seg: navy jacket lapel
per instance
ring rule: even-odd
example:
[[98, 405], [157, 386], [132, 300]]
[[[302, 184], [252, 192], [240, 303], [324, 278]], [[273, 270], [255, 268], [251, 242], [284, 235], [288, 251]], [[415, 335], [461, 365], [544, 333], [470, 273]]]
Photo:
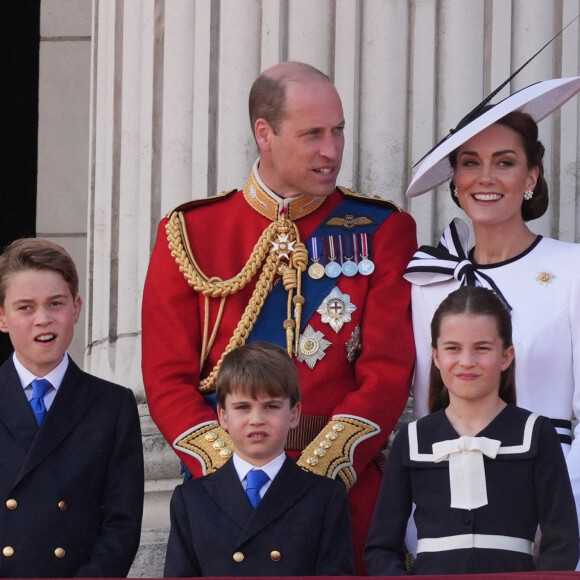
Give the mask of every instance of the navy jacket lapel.
[[31, 408], [22, 387], [11, 357], [0, 367], [0, 420], [25, 451], [29, 449], [38, 431], [38, 427]]
[[[307, 494], [314, 481], [312, 476], [305, 472], [287, 457], [282, 467], [253, 514], [248, 520], [238, 540], [238, 547], [265, 528], [287, 511], [293, 508], [300, 499]], [[248, 504], [252, 510], [248, 499]]]
[[47, 415], [41, 426], [37, 431], [36, 437], [32, 444], [28, 455], [22, 466], [18, 479], [19, 480], [32, 470], [50, 454], [76, 426], [92, 405], [95, 394], [85, 379], [84, 375], [73, 361], [69, 358], [69, 364], [62, 383]]
[[240, 482], [232, 460], [230, 459], [223, 466], [210, 476], [201, 481], [208, 494], [235, 523], [241, 530], [245, 527], [248, 520], [253, 514], [254, 510]]

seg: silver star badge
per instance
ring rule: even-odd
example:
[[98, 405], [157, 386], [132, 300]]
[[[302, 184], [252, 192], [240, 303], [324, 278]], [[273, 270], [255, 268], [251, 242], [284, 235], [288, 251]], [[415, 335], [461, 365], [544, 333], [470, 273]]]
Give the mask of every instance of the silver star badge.
[[349, 295], [343, 293], [335, 286], [330, 293], [324, 300], [321, 305], [316, 311], [321, 314], [322, 323], [330, 324], [334, 331], [338, 333], [346, 322], [351, 322], [351, 313], [355, 311], [357, 307], [351, 303]]
[[294, 252], [294, 241], [288, 242], [288, 235], [277, 235], [278, 241], [272, 241], [272, 247], [271, 252], [278, 252], [279, 256], [289, 259], [288, 252]]
[[302, 362], [306, 362], [310, 369], [313, 369], [317, 362], [325, 356], [325, 351], [331, 344], [328, 340], [324, 339], [323, 333], [319, 331], [315, 331], [310, 325], [307, 325], [299, 340], [299, 345], [297, 357], [298, 361]]

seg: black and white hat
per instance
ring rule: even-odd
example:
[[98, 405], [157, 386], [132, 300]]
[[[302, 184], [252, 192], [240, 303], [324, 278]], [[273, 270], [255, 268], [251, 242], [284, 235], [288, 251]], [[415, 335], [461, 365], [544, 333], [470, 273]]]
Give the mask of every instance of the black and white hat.
[[414, 197], [432, 190], [452, 177], [452, 169], [447, 156], [464, 143], [509, 113], [516, 111], [527, 113], [537, 122], [543, 119], [574, 96], [580, 91], [580, 76], [567, 78], [553, 79], [539, 82], [522, 89], [489, 108], [479, 110], [485, 110], [481, 115], [477, 116], [478, 108], [468, 117], [460, 122], [456, 130], [434, 148], [422, 161], [406, 192], [407, 197]]

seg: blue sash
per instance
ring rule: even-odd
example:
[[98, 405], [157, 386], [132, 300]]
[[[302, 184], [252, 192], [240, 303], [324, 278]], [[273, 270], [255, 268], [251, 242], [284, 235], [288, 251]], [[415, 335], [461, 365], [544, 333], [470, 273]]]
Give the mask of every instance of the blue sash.
[[[372, 234], [391, 213], [393, 209], [387, 205], [370, 203], [367, 201], [354, 198], [347, 198], [329, 212], [317, 228], [312, 237], [321, 237], [349, 233]], [[286, 336], [283, 324], [287, 316], [287, 305], [288, 293], [285, 289], [281, 280], [278, 280], [266, 299], [257, 321], [250, 333], [247, 342], [267, 341], [286, 348]], [[325, 276], [317, 280], [303, 273], [302, 278], [302, 294], [306, 300], [303, 306], [301, 333], [324, 299], [341, 278], [332, 278]], [[371, 223], [347, 229], [340, 225], [326, 225], [333, 218], [348, 215], [371, 217]]]

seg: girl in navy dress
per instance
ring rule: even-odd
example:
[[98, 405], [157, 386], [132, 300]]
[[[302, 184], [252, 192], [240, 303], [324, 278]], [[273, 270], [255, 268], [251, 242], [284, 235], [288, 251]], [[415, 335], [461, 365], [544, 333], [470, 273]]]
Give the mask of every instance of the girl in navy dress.
[[[418, 547], [413, 574], [494, 573], [540, 570], [573, 570], [578, 562], [578, 527], [573, 495], [558, 435], [548, 419], [515, 406], [515, 365], [509, 309], [493, 291], [480, 287], [465, 286], [450, 294], [436, 310], [431, 326], [433, 357], [430, 380], [429, 403], [431, 414], [402, 428], [393, 444], [365, 551], [365, 560], [371, 575], [406, 575], [404, 546], [405, 528], [414, 502], [416, 506], [414, 517], [418, 532]], [[539, 546], [533, 547], [539, 525]]]

